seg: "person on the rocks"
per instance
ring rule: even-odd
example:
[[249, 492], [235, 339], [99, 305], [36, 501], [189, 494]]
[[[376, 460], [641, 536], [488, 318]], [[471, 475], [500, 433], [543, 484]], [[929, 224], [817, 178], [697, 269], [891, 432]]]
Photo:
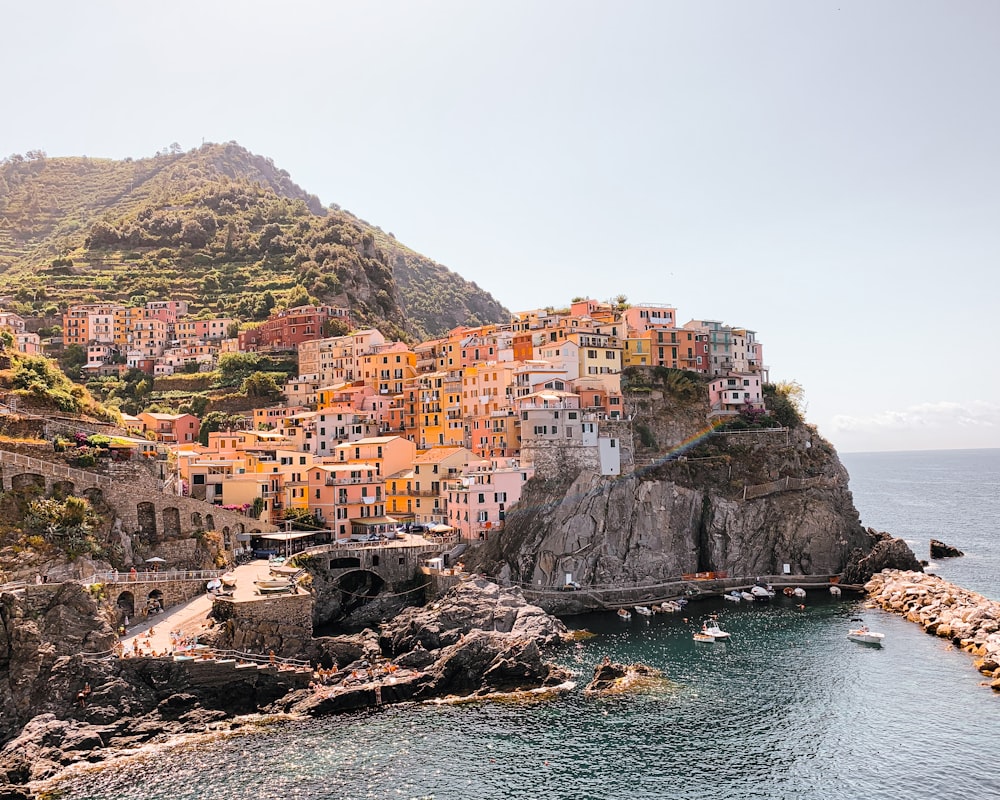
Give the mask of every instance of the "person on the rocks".
[[76, 697], [77, 704], [82, 708], [85, 707], [86, 701], [88, 699], [92, 692], [89, 682], [86, 682], [84, 688], [79, 691]]

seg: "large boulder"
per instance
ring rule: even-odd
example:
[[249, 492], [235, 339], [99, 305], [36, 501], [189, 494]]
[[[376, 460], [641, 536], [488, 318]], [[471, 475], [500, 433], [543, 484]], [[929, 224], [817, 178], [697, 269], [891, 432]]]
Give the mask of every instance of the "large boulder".
[[931, 560], [945, 558], [960, 557], [965, 554], [957, 548], [944, 543], [939, 540], [932, 538], [929, 544], [930, 556]]
[[856, 550], [851, 560], [843, 572], [842, 582], [851, 585], [864, 584], [877, 574], [885, 570], [899, 570], [917, 572], [922, 572], [923, 568], [912, 551], [903, 539], [893, 537], [888, 533], [876, 531], [870, 528], [866, 530], [875, 542], [869, 550]]
[[583, 692], [588, 695], [597, 695], [618, 694], [640, 686], [645, 686], [662, 677], [661, 671], [643, 664], [635, 664], [627, 665], [606, 660], [594, 667], [594, 676]]
[[536, 606], [528, 603], [518, 588], [503, 588], [485, 578], [477, 577], [459, 583], [439, 599], [427, 606], [418, 608], [411, 607], [383, 626], [380, 638], [382, 650], [393, 657], [411, 651], [419, 645], [428, 651], [454, 645], [466, 634], [475, 630], [509, 634], [544, 645], [558, 642], [567, 632], [565, 625]]

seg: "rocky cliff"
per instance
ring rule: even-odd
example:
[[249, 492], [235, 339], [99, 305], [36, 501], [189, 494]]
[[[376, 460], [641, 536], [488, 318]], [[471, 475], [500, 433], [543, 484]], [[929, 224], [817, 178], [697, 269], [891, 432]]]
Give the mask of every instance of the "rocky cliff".
[[756, 431], [706, 435], [702, 444], [680, 456], [670, 452], [671, 444], [691, 437], [701, 415], [688, 407], [685, 414], [660, 413], [654, 436], [667, 443], [654, 453], [637, 441], [637, 467], [619, 477], [608, 478], [583, 469], [529, 481], [520, 502], [509, 514], [504, 531], [466, 560], [470, 567], [535, 589], [563, 586], [568, 576], [585, 587], [636, 586], [666, 582], [688, 573], [723, 570], [731, 576], [776, 575], [787, 565], [793, 575], [837, 574], [873, 550], [880, 537], [862, 527], [848, 487], [848, 475], [832, 447], [807, 425], [772, 432]]

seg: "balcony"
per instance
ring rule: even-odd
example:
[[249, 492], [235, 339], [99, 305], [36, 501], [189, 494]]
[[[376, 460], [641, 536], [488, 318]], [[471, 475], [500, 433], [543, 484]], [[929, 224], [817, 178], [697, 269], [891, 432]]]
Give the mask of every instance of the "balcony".
[[325, 485], [330, 486], [359, 485], [368, 484], [381, 484], [383, 480], [378, 476], [373, 476], [369, 478], [348, 478], [328, 477], [325, 482]]

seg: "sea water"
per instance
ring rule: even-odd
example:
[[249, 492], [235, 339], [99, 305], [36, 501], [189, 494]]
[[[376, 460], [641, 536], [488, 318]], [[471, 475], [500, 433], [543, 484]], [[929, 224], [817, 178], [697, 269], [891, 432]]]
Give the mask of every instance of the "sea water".
[[[560, 649], [557, 660], [577, 673], [579, 688], [553, 701], [408, 706], [252, 729], [245, 733], [155, 751], [64, 780], [59, 795], [70, 800], [114, 798], [121, 800], [275, 798], [386, 798], [588, 800], [675, 798], [826, 800], [830, 797], [935, 800], [963, 796], [1000, 797], [995, 758], [1000, 742], [1000, 697], [984, 686], [969, 657], [897, 616], [864, 608], [860, 598], [813, 592], [804, 608], [780, 595], [771, 605], [730, 604], [715, 600], [692, 604], [682, 613], [621, 621], [609, 613], [568, 618], [570, 627], [589, 629], [595, 637]], [[1000, 597], [1000, 548], [997, 543], [1000, 450], [843, 455], [863, 523], [909, 538], [918, 554], [932, 536], [960, 548], [969, 555], [934, 566], [942, 576], [993, 597]], [[663, 671], [664, 681], [635, 695], [590, 699], [580, 691], [604, 655], [616, 661], [646, 663]], [[877, 649], [845, 639], [852, 618], [861, 615], [872, 628], [886, 633], [885, 645]], [[733, 636], [729, 643], [694, 643], [692, 633], [711, 612]]]

